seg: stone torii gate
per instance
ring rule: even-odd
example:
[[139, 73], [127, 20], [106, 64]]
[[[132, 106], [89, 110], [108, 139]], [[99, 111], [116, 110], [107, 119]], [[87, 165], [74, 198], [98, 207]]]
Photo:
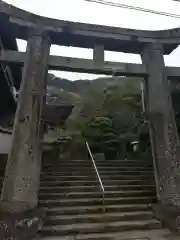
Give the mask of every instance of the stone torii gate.
[[[35, 209], [37, 205], [41, 162], [42, 121], [43, 111], [45, 100], [47, 83], [46, 78], [48, 69], [104, 74], [113, 74], [119, 76], [139, 76], [144, 77], [145, 90], [146, 96], [146, 110], [148, 115], [150, 134], [152, 146], [158, 203], [166, 210], [170, 207], [176, 210], [180, 208], [180, 175], [179, 166], [180, 162], [179, 147], [179, 143], [174, 114], [172, 107], [171, 98], [168, 79], [180, 78], [180, 68], [172, 67], [165, 67], [163, 55], [171, 53], [180, 43], [180, 28], [176, 29], [160, 31], [143, 31], [79, 23], [50, 19], [38, 16], [9, 5], [0, 1], [0, 36], [5, 39], [7, 37], [27, 40], [27, 48], [25, 53], [9, 50], [1, 51], [0, 57], [0, 61], [7, 64], [16, 63], [19, 67], [23, 65], [23, 70], [18, 105], [15, 118], [13, 132], [13, 141], [12, 148], [9, 154], [5, 175], [0, 206], [2, 211], [21, 212]], [[56, 56], [50, 56], [50, 48], [51, 44], [89, 48], [93, 49], [93, 60], [71, 58]], [[143, 64], [135, 64], [104, 62], [104, 50], [120, 52], [140, 54]]]

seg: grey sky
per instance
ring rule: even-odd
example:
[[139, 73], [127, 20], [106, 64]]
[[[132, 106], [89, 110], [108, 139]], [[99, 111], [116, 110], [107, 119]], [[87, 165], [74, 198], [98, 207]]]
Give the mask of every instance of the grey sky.
[[[124, 9], [86, 2], [83, 0], [33, 0], [29, 1], [25, 0], [5, 0], [6, 2], [23, 9], [44, 16], [65, 20], [75, 21], [105, 25], [130, 28], [152, 30], [156, 30], [174, 28], [180, 26], [180, 19], [176, 19], [142, 12]], [[180, 3], [169, 0], [151, 0], [147, 1], [141, 0], [112, 0], [113, 2], [117, 2], [152, 9], [154, 10], [168, 12], [178, 14], [180, 13]], [[59, 46], [51, 46], [51, 54], [56, 55], [85, 58], [92, 58], [92, 51], [93, 50]], [[105, 52], [105, 60], [112, 61], [141, 63], [140, 56], [138, 55], [110, 52]], [[83, 78], [87, 78], [91, 79], [95, 76], [91, 74], [60, 72], [53, 71], [54, 74], [61, 77], [65, 77], [73, 80]], [[166, 65], [173, 66], [180, 66], [180, 47], [173, 52], [168, 56], [165, 56]], [[26, 46], [26, 42], [20, 40], [18, 42], [18, 46], [21, 51], [25, 51]]]

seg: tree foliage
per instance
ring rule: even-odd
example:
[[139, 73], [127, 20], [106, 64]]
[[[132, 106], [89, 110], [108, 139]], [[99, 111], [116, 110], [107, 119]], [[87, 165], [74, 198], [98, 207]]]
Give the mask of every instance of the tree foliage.
[[119, 157], [121, 155], [126, 155], [125, 151], [126, 145], [131, 143], [133, 141], [137, 141], [139, 136], [139, 129], [144, 120], [144, 117], [141, 111], [141, 96], [139, 84], [138, 80], [130, 79], [129, 81], [125, 80], [121, 86], [109, 86], [105, 88], [90, 88], [85, 97], [83, 106], [80, 112], [79, 116], [74, 123], [82, 133], [85, 139], [89, 141], [92, 148], [94, 152], [103, 152], [108, 159], [113, 158]]
[[84, 130], [83, 135], [88, 141], [91, 146], [93, 151], [96, 152], [100, 152], [104, 153], [107, 159], [111, 159], [116, 157], [118, 152], [119, 144], [119, 136], [116, 131], [113, 125], [113, 123], [111, 119], [107, 117], [95, 117], [90, 121], [89, 122]]
[[[78, 103], [76, 113], [68, 126], [68, 129], [75, 140], [76, 145], [75, 149], [85, 149], [85, 144], [83, 143], [87, 140], [92, 148], [93, 152], [103, 152], [107, 159], [117, 158], [126, 154], [127, 145], [134, 141], [140, 141], [140, 145], [141, 151], [150, 151], [150, 139], [149, 135], [148, 124], [142, 112], [141, 93], [139, 80], [141, 79], [116, 77], [117, 78], [101, 78], [91, 81], [83, 80], [71, 82], [62, 78], [59, 82], [57, 78], [50, 85], [61, 87], [61, 91], [56, 93], [60, 95], [59, 99], [64, 98], [70, 99], [74, 104]], [[180, 91], [176, 83], [172, 88], [172, 101], [178, 127], [178, 131], [180, 132], [180, 109], [179, 105], [180, 95]], [[52, 94], [56, 95], [55, 90]]]

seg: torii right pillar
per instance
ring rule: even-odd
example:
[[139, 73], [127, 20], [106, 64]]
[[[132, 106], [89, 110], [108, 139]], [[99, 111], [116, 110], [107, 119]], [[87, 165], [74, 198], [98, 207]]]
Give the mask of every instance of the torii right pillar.
[[149, 123], [149, 127], [154, 164], [158, 202], [154, 207], [156, 217], [163, 221], [167, 227], [173, 230], [179, 229], [180, 217], [180, 159], [179, 142], [177, 130], [174, 113], [172, 106], [171, 95], [169, 84], [165, 70], [165, 65], [163, 55], [163, 46], [157, 43], [151, 43], [146, 45], [141, 55], [142, 61], [146, 68], [148, 74], [148, 78], [145, 81], [147, 92], [146, 91], [147, 107], [147, 111]]

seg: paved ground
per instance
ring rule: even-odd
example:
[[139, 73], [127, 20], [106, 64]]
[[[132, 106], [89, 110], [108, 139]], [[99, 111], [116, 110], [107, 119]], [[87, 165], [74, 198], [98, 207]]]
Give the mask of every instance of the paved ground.
[[82, 235], [71, 237], [55, 237], [43, 238], [43, 240], [84, 240], [90, 238], [96, 240], [100, 238], [102, 239], [113, 240], [180, 240], [180, 235], [178, 236], [175, 235], [170, 232], [169, 230], [165, 229], [162, 229], [158, 230], [140, 231], [134, 231], [117, 233], [105, 234], [91, 234], [91, 237], [87, 235]]

